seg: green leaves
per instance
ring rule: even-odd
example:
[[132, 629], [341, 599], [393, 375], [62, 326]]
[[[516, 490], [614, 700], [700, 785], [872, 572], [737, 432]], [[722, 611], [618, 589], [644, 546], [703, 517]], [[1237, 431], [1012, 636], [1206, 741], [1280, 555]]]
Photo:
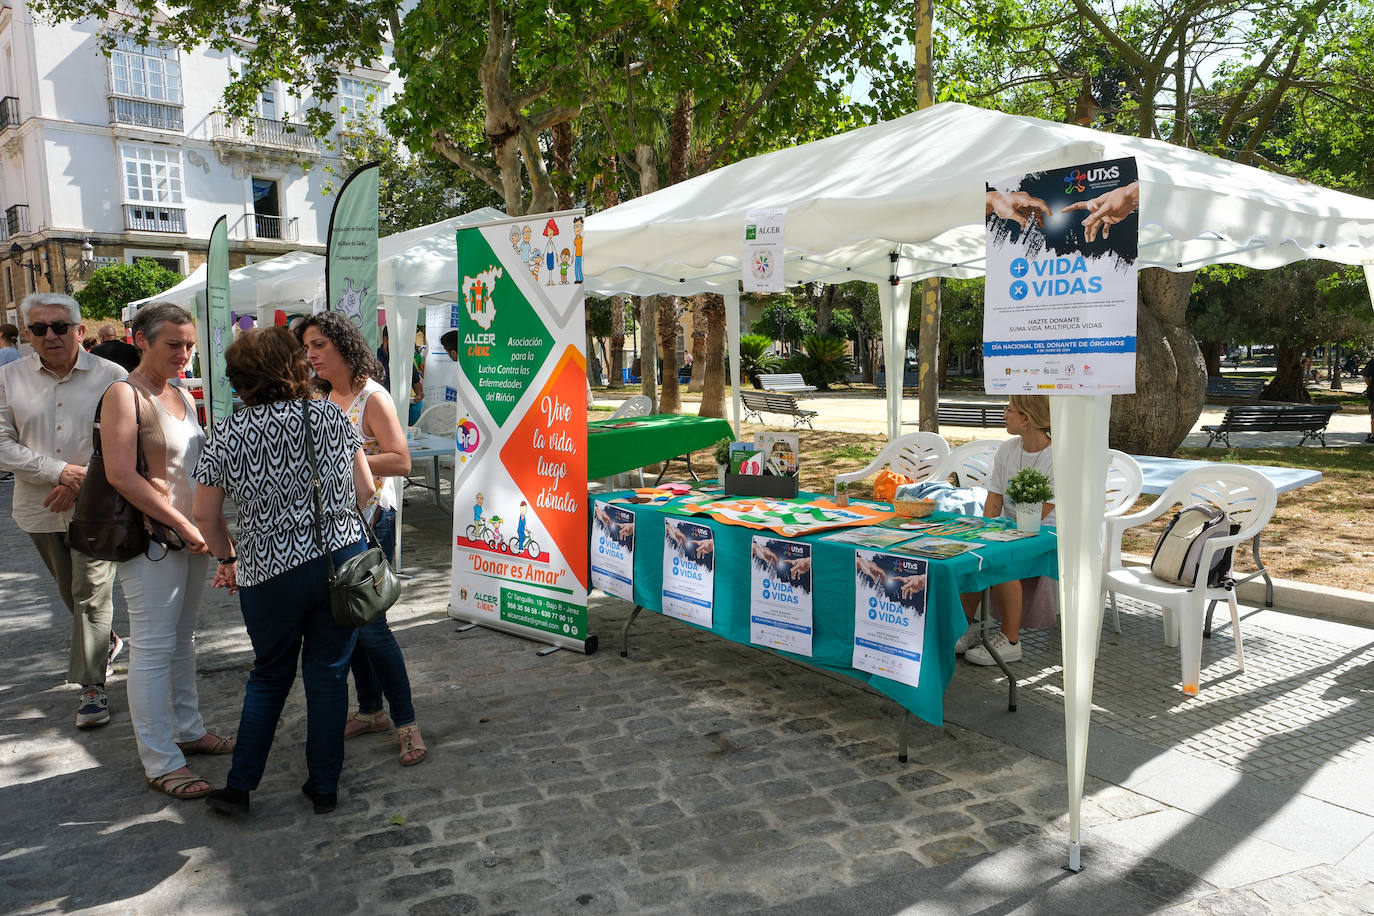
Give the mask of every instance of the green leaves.
[[131, 265], [117, 264], [99, 268], [93, 271], [85, 287], [75, 293], [74, 297], [80, 305], [83, 317], [98, 319], [120, 317], [125, 306], [130, 302], [156, 295], [178, 284], [183, 279], [179, 274], [162, 266], [151, 258], [141, 258]]

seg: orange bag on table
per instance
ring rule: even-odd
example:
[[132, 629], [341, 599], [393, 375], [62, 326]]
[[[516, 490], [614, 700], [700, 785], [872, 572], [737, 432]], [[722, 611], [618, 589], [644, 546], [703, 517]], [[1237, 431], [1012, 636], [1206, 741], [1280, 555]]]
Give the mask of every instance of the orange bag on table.
[[884, 469], [877, 474], [873, 487], [873, 495], [874, 499], [890, 503], [895, 497], [897, 489], [901, 485], [913, 482], [911, 478], [888, 469]]

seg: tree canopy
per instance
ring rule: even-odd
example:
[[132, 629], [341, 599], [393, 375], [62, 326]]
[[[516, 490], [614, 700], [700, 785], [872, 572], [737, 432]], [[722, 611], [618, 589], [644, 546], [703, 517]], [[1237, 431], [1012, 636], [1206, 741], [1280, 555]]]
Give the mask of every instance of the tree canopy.
[[123, 308], [130, 302], [154, 296], [178, 284], [183, 278], [177, 273], [162, 266], [150, 258], [139, 258], [132, 264], [114, 264], [94, 270], [85, 286], [74, 294], [84, 317], [96, 319], [121, 317]]

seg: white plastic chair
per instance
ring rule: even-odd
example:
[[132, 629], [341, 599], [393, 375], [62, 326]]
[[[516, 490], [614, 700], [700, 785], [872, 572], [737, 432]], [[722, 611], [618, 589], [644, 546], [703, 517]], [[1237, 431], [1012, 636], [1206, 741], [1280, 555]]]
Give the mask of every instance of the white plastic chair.
[[[426, 407], [417, 418], [414, 426], [422, 432], [450, 439], [455, 438], [458, 418], [458, 404], [454, 402], [441, 402]], [[429, 489], [436, 505], [441, 504], [440, 473], [440, 457], [436, 455], [422, 462], [418, 474], [414, 466], [405, 482]]]
[[977, 439], [956, 447], [943, 459], [928, 479], [942, 481], [953, 475], [957, 486], [964, 487], [982, 486], [991, 474], [995, 455], [1004, 440]]
[[935, 469], [950, 452], [948, 442], [936, 432], [913, 432], [898, 437], [890, 441], [866, 467], [858, 471], [835, 475], [835, 494], [840, 483], [851, 483], [868, 477], [889, 466], [895, 472], [910, 478], [915, 482], [927, 480]]
[[[1109, 449], [1106, 483], [1106, 496], [1104, 508], [1104, 518], [1119, 517], [1135, 504], [1141, 493], [1143, 486], [1143, 473], [1138, 463], [1131, 455], [1115, 449]], [[1112, 603], [1113, 624], [1116, 634], [1121, 632], [1119, 616], [1115, 603]], [[1105, 524], [1104, 526], [1104, 546], [1105, 544]]]
[[652, 401], [648, 396], [642, 394], [629, 397], [618, 406], [609, 417], [610, 420], [649, 415], [652, 408]]
[[[1261, 473], [1238, 465], [1212, 464], [1186, 472], [1173, 482], [1154, 503], [1137, 513], [1107, 519], [1107, 551], [1104, 561], [1103, 592], [1109, 597], [1114, 614], [1118, 592], [1159, 606], [1163, 609], [1165, 645], [1180, 647], [1183, 694], [1196, 697], [1199, 688], [1205, 609], [1212, 600], [1228, 602], [1239, 671], [1244, 669], [1243, 650], [1234, 587], [1208, 587], [1207, 580], [1213, 557], [1219, 551], [1251, 541], [1269, 521], [1276, 507], [1277, 491]], [[1236, 534], [1210, 539], [1201, 554], [1197, 575], [1192, 585], [1179, 585], [1156, 578], [1147, 566], [1123, 567], [1121, 557], [1121, 539], [1126, 530], [1149, 523], [1178, 505], [1186, 506], [1198, 503], [1209, 503], [1226, 511], [1241, 527]]]

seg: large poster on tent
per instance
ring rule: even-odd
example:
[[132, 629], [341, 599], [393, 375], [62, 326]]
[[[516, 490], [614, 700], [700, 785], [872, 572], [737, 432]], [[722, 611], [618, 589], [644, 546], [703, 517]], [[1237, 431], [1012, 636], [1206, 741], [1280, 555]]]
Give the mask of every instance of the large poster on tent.
[[360, 330], [374, 352], [379, 346], [377, 287], [378, 242], [378, 186], [379, 164], [374, 162], [360, 167], [350, 175], [339, 192], [331, 216], [327, 242], [326, 273], [327, 308], [346, 314]]
[[984, 324], [985, 388], [994, 394], [1133, 394], [1135, 383], [1139, 185], [1133, 157], [1020, 175], [986, 184], [985, 226], [987, 243]]
[[207, 313], [206, 332], [200, 344], [202, 356], [202, 384], [206, 387], [207, 427], [230, 415], [232, 407], [232, 391], [227, 375], [224, 353], [232, 339], [229, 280], [229, 252], [226, 217], [221, 215], [212, 229], [207, 254], [206, 293]]
[[585, 334], [582, 288], [572, 270], [572, 251], [581, 232], [580, 212], [563, 212], [490, 223], [457, 231], [458, 349], [457, 396], [464, 410], [457, 443], [463, 459], [455, 467], [452, 616], [583, 651], [595, 651], [595, 639], [587, 634], [588, 542]]

